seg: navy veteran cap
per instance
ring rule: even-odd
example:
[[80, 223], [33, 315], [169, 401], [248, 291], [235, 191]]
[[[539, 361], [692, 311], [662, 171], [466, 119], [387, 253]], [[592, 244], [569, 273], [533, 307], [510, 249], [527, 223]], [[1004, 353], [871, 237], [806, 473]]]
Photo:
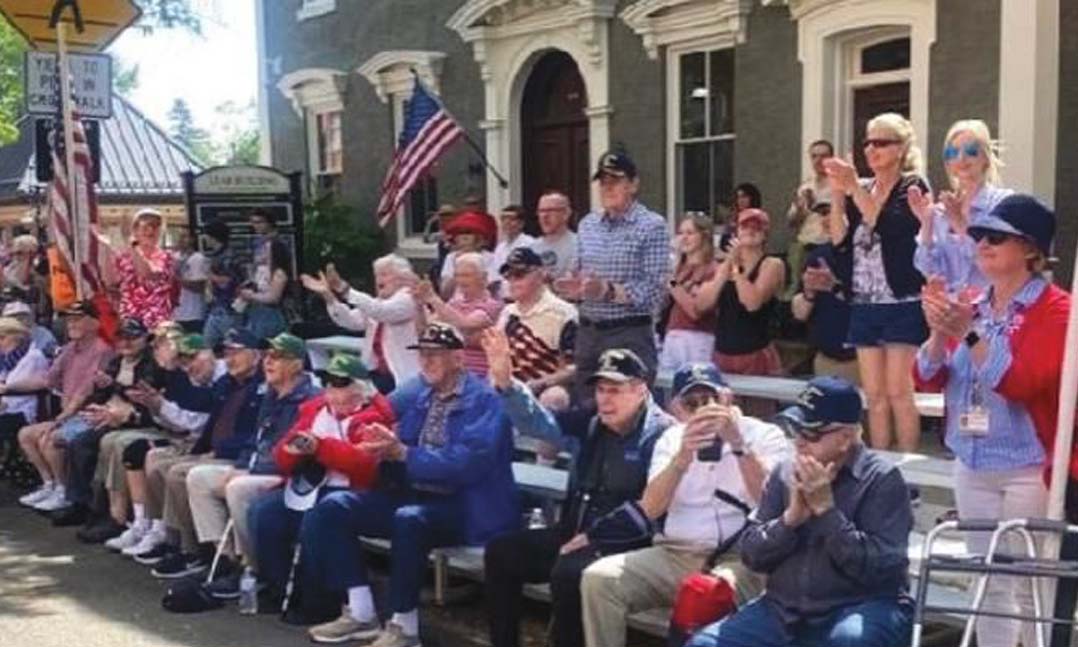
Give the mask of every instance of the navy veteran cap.
[[257, 350], [263, 347], [261, 340], [248, 329], [242, 328], [232, 328], [228, 330], [221, 344], [222, 348], [243, 349], [250, 349]]
[[990, 232], [998, 232], [1025, 239], [1031, 242], [1045, 255], [1049, 255], [1056, 228], [1056, 218], [1054, 213], [1035, 197], [1024, 194], [1013, 194], [1003, 199], [986, 215], [971, 222], [968, 228], [968, 236], [978, 241]]
[[542, 258], [533, 250], [529, 247], [519, 247], [512, 250], [507, 259], [499, 269], [499, 274], [504, 274], [511, 270], [528, 270], [543, 267], [544, 264]]
[[648, 369], [642, 360], [633, 351], [626, 349], [611, 349], [602, 353], [599, 358], [597, 370], [587, 380], [587, 384], [593, 384], [599, 380], [608, 380], [618, 382], [626, 382], [636, 379], [647, 379]]
[[637, 174], [637, 167], [631, 158], [625, 153], [612, 151], [603, 154], [600, 158], [596, 171], [592, 179], [596, 180], [604, 175], [632, 179], [636, 178]]
[[727, 384], [718, 368], [708, 363], [692, 363], [682, 366], [673, 376], [673, 393], [679, 397], [694, 388], [704, 386], [716, 391], [727, 386]]
[[434, 322], [429, 324], [418, 338], [416, 343], [407, 347], [411, 350], [421, 349], [436, 350], [456, 350], [463, 349], [464, 345], [462, 337], [453, 327], [442, 323]]
[[121, 322], [117, 331], [117, 335], [122, 338], [132, 339], [143, 338], [149, 336], [149, 331], [145, 325], [141, 320], [133, 318], [124, 318]]
[[95, 319], [99, 319], [99, 314], [97, 309], [91, 301], [75, 301], [60, 313], [64, 316], [86, 316]]
[[857, 388], [849, 382], [841, 378], [829, 376], [822, 376], [811, 379], [799, 397], [797, 403], [779, 412], [777, 420], [785, 428], [799, 434], [807, 430], [811, 431], [834, 425], [855, 425], [861, 422], [863, 407], [861, 396]]

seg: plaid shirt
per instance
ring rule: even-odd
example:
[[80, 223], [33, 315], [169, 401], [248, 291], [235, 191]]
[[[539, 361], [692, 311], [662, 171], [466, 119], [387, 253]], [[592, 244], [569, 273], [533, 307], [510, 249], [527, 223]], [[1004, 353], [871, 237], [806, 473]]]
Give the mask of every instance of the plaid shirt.
[[652, 316], [658, 308], [669, 275], [670, 237], [665, 219], [648, 209], [639, 202], [634, 202], [625, 214], [618, 217], [592, 212], [581, 221], [578, 232], [577, 270], [584, 275], [590, 274], [624, 287], [628, 300], [627, 304], [602, 301], [587, 301], [580, 304], [581, 317], [597, 321], [639, 316]]

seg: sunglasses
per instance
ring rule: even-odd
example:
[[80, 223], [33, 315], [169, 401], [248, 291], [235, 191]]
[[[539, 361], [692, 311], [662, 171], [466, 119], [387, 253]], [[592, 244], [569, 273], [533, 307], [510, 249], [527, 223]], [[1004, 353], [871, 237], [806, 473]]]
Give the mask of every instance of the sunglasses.
[[949, 145], [944, 148], [943, 155], [944, 161], [949, 162], [955, 161], [961, 156], [969, 158], [976, 158], [980, 156], [981, 152], [981, 145], [975, 142], [972, 142], [960, 147]]
[[869, 138], [864, 141], [864, 148], [882, 148], [902, 144], [901, 140], [895, 139]]
[[326, 375], [323, 381], [326, 386], [333, 388], [345, 388], [351, 386], [353, 383], [353, 379], [349, 377], [333, 375]]
[[979, 232], [975, 235], [971, 235], [975, 241], [979, 242], [982, 240], [991, 246], [998, 246], [1003, 244], [1014, 237], [1013, 235], [1007, 233], [995, 231], [989, 231], [985, 232]]

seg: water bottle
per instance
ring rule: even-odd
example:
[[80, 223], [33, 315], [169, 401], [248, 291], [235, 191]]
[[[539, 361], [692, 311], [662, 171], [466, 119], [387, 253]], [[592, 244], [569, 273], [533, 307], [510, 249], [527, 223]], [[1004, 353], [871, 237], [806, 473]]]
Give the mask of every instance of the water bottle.
[[528, 529], [531, 530], [542, 529], [546, 528], [546, 520], [542, 508], [536, 507], [531, 512], [528, 519]]
[[253, 571], [250, 567], [247, 567], [240, 579], [239, 588], [240, 595], [239, 600], [239, 613], [246, 615], [254, 615], [258, 613], [257, 589], [257, 581]]

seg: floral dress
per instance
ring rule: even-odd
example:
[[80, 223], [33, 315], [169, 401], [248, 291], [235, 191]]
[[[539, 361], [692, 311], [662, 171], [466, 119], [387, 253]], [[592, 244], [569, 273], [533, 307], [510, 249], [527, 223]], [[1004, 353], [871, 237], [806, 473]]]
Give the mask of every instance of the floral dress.
[[140, 278], [135, 268], [131, 250], [121, 253], [116, 260], [117, 271], [120, 277], [120, 313], [122, 317], [138, 319], [150, 329], [162, 322], [170, 319], [173, 308], [173, 283], [175, 279], [175, 261], [172, 255], [161, 249], [156, 249], [148, 259], [152, 265], [162, 268], [161, 274], [156, 277]]

